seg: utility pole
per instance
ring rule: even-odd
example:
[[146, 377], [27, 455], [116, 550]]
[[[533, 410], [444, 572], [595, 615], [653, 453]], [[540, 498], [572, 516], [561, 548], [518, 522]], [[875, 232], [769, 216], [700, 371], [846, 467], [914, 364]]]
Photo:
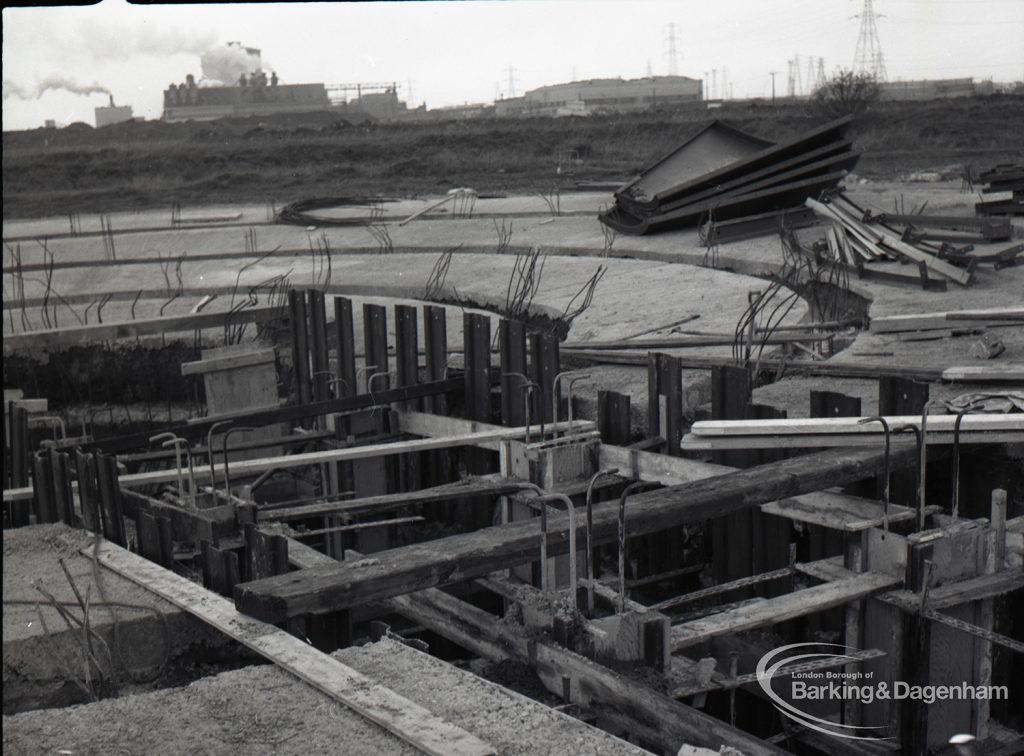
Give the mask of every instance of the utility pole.
[[768, 73], [770, 73], [772, 84], [772, 97], [771, 101], [774, 105], [776, 97], [775, 82], [775, 78], [777, 74], [774, 70]]
[[874, 13], [872, 0], [864, 0], [862, 13], [850, 18], [860, 18], [861, 22], [856, 48], [854, 62], [854, 71], [869, 74], [877, 81], [882, 82], [886, 80], [887, 74], [882, 50], [877, 31], [876, 20], [885, 16]]
[[515, 87], [515, 70], [511, 64], [508, 67], [508, 97], [512, 98], [516, 96]]

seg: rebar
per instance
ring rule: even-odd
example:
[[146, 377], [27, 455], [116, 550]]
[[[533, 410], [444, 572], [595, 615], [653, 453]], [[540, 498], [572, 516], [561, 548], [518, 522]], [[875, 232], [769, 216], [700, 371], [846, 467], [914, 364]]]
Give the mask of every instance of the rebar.
[[592, 616], [594, 609], [594, 591], [595, 579], [593, 559], [593, 544], [592, 539], [593, 517], [593, 489], [598, 478], [607, 475], [618, 474], [618, 468], [609, 468], [597, 472], [591, 477], [586, 490], [586, 555], [585, 560], [587, 576], [587, 592], [588, 616]]

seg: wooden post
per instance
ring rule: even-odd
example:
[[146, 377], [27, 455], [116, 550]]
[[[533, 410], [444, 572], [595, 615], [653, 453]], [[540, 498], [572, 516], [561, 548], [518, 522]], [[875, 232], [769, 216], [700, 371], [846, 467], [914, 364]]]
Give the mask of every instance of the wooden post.
[[308, 345], [306, 303], [302, 292], [294, 289], [289, 291], [289, 297], [292, 345], [292, 358], [298, 403], [303, 404], [309, 403], [311, 399], [311, 391], [309, 351]]
[[335, 317], [335, 328], [338, 346], [336, 376], [339, 380], [335, 385], [336, 397], [353, 396], [358, 393], [355, 356], [354, 325], [351, 299], [343, 297], [334, 297]]
[[325, 306], [325, 299], [323, 293], [318, 290], [310, 289], [307, 293], [307, 308], [309, 325], [308, 342], [312, 363], [312, 397], [314, 401], [322, 401], [329, 398], [329, 357], [327, 341], [327, 330]]
[[34, 496], [34, 507], [37, 525], [59, 522], [54, 493], [53, 466], [50, 454], [44, 451], [32, 454], [32, 484]]
[[[447, 360], [447, 333], [446, 310], [443, 306], [431, 305], [423, 305], [424, 321], [424, 335], [426, 358], [426, 381], [433, 381], [443, 380], [446, 376]], [[446, 414], [447, 399], [442, 395], [427, 398], [426, 410], [436, 414]]]
[[54, 450], [51, 454], [53, 473], [53, 490], [57, 516], [59, 520], [72, 527], [76, 525], [69, 464], [70, 454], [62, 452], [58, 452]]
[[469, 419], [487, 422], [491, 421], [489, 372], [490, 366], [490, 320], [487, 316], [473, 313], [465, 313], [463, 317], [465, 369], [465, 417]]
[[[752, 559], [751, 574], [758, 574], [782, 568], [788, 564], [789, 556], [789, 545], [793, 538], [793, 530], [791, 522], [786, 519], [762, 513], [759, 508], [750, 510], [750, 524], [752, 539]], [[752, 419], [783, 419], [787, 417], [787, 412], [767, 405], [754, 404], [748, 406], [748, 417]], [[785, 450], [766, 449], [750, 451], [750, 463], [757, 465], [778, 461], [789, 457]], [[776, 595], [781, 590], [770, 584], [761, 584], [753, 590], [757, 595], [764, 596]]]
[[560, 371], [559, 347], [557, 338], [549, 334], [533, 333], [528, 336], [530, 355], [530, 367], [529, 378], [539, 385], [539, 390], [534, 390], [533, 418], [535, 422], [542, 418], [546, 422], [553, 421], [553, 409], [560, 400], [560, 387], [558, 394], [552, 395], [553, 381]]
[[[1007, 490], [994, 489], [991, 496], [990, 526], [984, 546], [985, 553], [984, 574], [993, 574], [1004, 569], [1006, 540]], [[993, 643], [984, 639], [977, 639], [975, 661], [975, 685], [986, 686], [993, 684]], [[991, 707], [988, 699], [977, 700], [973, 711], [972, 731], [980, 741], [988, 738]], [[987, 630], [993, 630], [995, 622], [995, 604], [993, 599], [986, 599], [975, 603], [975, 624]]]
[[524, 425], [526, 421], [521, 387], [524, 379], [518, 375], [511, 375], [511, 373], [527, 374], [526, 333], [524, 322], [516, 320], [502, 319], [499, 325], [501, 383], [501, 421], [504, 426], [518, 427]]
[[[426, 355], [426, 381], [444, 380], [447, 372], [447, 333], [446, 310], [443, 306], [431, 305], [423, 305], [424, 333], [424, 344]], [[427, 462], [424, 466], [424, 482], [430, 486], [448, 482], [449, 454], [445, 449], [426, 453]], [[448, 404], [446, 395], [440, 394], [435, 396], [425, 398], [425, 410], [440, 415], [446, 415]], [[451, 506], [443, 505], [448, 516], [451, 512]]]
[[[388, 353], [387, 328], [387, 314], [385, 306], [364, 303], [363, 307], [364, 329], [364, 343], [366, 378], [368, 382], [373, 374], [388, 372], [390, 368]], [[376, 379], [372, 387], [374, 393], [390, 388], [390, 377]]]
[[[8, 407], [8, 445], [10, 452], [10, 468], [7, 473], [12, 489], [29, 486], [30, 452], [29, 454], [28, 410], [10, 401]], [[30, 502], [10, 502], [8, 506], [10, 515], [10, 524], [14, 527], [29, 525], [32, 506]]]
[[84, 529], [97, 533], [101, 532], [99, 513], [97, 473], [96, 469], [95, 456], [91, 454], [86, 454], [76, 448], [75, 452], [79, 499]]
[[[904, 613], [904, 630], [903, 677], [905, 682], [912, 686], [925, 686], [929, 684], [931, 659], [931, 624], [926, 618], [916, 613]], [[902, 703], [901, 730], [901, 751], [908, 756], [928, 756], [928, 705], [922, 700], [907, 697]], [[906, 585], [917, 593], [926, 592], [930, 575], [928, 564], [932, 562], [933, 545], [929, 543], [912, 545], [908, 555]]]
[[666, 453], [672, 456], [681, 456], [682, 420], [682, 403], [681, 364], [678, 358], [665, 355], [661, 362], [660, 388], [666, 397], [666, 421], [665, 425]]
[[608, 444], [622, 446], [628, 445], [631, 441], [630, 422], [630, 396], [611, 391], [600, 390], [598, 394], [598, 427], [603, 442]]
[[[751, 556], [753, 552], [753, 539], [749, 513], [741, 512], [716, 520], [712, 525], [713, 549], [713, 572], [717, 582], [727, 582], [752, 575]], [[746, 368], [733, 366], [724, 366], [712, 368], [712, 419], [746, 419], [751, 396], [751, 377]], [[716, 451], [712, 456], [713, 462], [740, 468], [750, 466], [749, 452], [742, 450]]]
[[[410, 386], [419, 384], [418, 329], [417, 309], [413, 306], [397, 304], [395, 308], [396, 354], [396, 386]], [[404, 403], [405, 409], [420, 410], [420, 399], [414, 399]]]
[[661, 435], [661, 408], [660, 403], [662, 371], [661, 364], [665, 354], [653, 352], [648, 354], [647, 368], [648, 372], [648, 404], [647, 413], [648, 417], [647, 436], [653, 438]]

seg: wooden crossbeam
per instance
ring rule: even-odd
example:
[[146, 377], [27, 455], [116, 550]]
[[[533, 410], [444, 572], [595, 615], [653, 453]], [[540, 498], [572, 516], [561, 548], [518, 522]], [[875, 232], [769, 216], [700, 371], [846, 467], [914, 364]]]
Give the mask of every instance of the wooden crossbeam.
[[[826, 434], [854, 434], [881, 437], [884, 432], [880, 423], [861, 423], [861, 418], [834, 417], [830, 418], [806, 418], [751, 420], [718, 420], [700, 421], [693, 424], [692, 433], [697, 436], [801, 435]], [[960, 427], [961, 433], [994, 431], [1011, 432], [1024, 432], [1024, 415], [971, 414], [963, 417]], [[952, 433], [957, 419], [955, 415], [928, 415], [927, 428], [930, 442], [932, 433]], [[885, 418], [890, 427], [904, 426], [921, 427], [922, 419], [920, 415], [896, 415]]]
[[671, 647], [673, 652], [704, 642], [713, 638], [777, 624], [787, 620], [839, 606], [900, 584], [902, 580], [893, 576], [877, 573], [862, 573], [853, 578], [831, 582], [750, 604], [677, 626], [672, 629]]
[[[240, 610], [267, 621], [276, 622], [301, 614], [348, 608], [378, 599], [476, 577], [540, 558], [540, 524], [531, 519], [381, 552], [368, 559], [243, 584], [236, 588], [236, 604]], [[632, 496], [627, 509], [627, 533], [639, 535], [746, 509], [769, 501], [851, 483], [879, 473], [884, 459], [880, 450], [839, 450], [808, 455]], [[618, 533], [618, 502], [609, 502], [594, 507], [593, 530], [596, 543], [614, 540]], [[567, 516], [560, 514], [549, 518], [548, 548], [550, 554], [564, 553], [568, 550]], [[896, 470], [916, 463], [916, 448], [903, 446], [890, 454], [890, 468]]]
[[[551, 679], [569, 680], [569, 696], [585, 707], [597, 706], [614, 711], [627, 728], [673, 753], [685, 744], [716, 748], [725, 742], [749, 756], [781, 756], [784, 752], [765, 742], [704, 713], [673, 700], [650, 687], [604, 667], [543, 638], [530, 637], [510, 624], [501, 622], [496, 616], [433, 587], [418, 592], [382, 600], [385, 606], [482, 657], [497, 660], [511, 659], [536, 668]], [[337, 566], [334, 560], [306, 546], [289, 541], [289, 557], [295, 566], [305, 569]]]
[[892, 333], [925, 330], [944, 330], [954, 326], [956, 321], [970, 322], [974, 326], [989, 327], [999, 325], [1010, 325], [1024, 321], [1024, 308], [1010, 308], [979, 310], [945, 311], [886, 316], [871, 318], [869, 331], [873, 333]]
[[[710, 436], [687, 434], [683, 437], [681, 446], [689, 450], [782, 449], [853, 447], [876, 447], [882, 443], [881, 434], [849, 433], [828, 433], [801, 435], [744, 435]], [[963, 432], [959, 433], [959, 444], [966, 445], [1005, 443], [1016, 443], [1024, 441], [1024, 433], [1020, 430], [999, 431], [990, 430]], [[928, 430], [928, 446], [951, 446], [954, 442], [954, 434], [950, 432], [933, 432]]]
[[[429, 438], [390, 443], [378, 444], [239, 461], [228, 464], [232, 477], [237, 478], [270, 470], [397, 455], [462, 446], [473, 446], [479, 443], [522, 439], [526, 433], [526, 427], [506, 428], [494, 426], [495, 429], [451, 437]], [[176, 480], [179, 472], [176, 468], [120, 476], [119, 482], [122, 487], [131, 488]], [[195, 468], [193, 474], [198, 483], [211, 482], [211, 472], [216, 477], [223, 475], [223, 463]], [[32, 487], [3, 490], [3, 501], [17, 501], [31, 498]], [[560, 423], [557, 427], [567, 428], [567, 423]]]
[[212, 594], [189, 580], [110, 543], [101, 541], [94, 553], [93, 546], [82, 551], [87, 555], [96, 554], [99, 563], [174, 604], [263, 656], [285, 670], [424, 752], [438, 755], [491, 756], [496, 753], [494, 748], [474, 735], [463, 730], [288, 633], [237, 612], [228, 600]]
[[221, 328], [227, 323], [233, 325], [268, 322], [282, 316], [280, 310], [272, 307], [242, 309], [234, 313], [211, 312], [85, 325], [34, 331], [28, 333], [10, 334], [4, 336], [4, 352], [8, 353], [27, 348], [40, 349], [50, 352], [103, 341], [176, 332], [186, 332], [207, 328]]
[[520, 483], [489, 476], [471, 478], [418, 491], [374, 496], [338, 502], [322, 502], [278, 509], [268, 509], [258, 513], [258, 520], [293, 520], [328, 514], [342, 514], [353, 516], [390, 512], [403, 507], [476, 496], [502, 496], [522, 490]]

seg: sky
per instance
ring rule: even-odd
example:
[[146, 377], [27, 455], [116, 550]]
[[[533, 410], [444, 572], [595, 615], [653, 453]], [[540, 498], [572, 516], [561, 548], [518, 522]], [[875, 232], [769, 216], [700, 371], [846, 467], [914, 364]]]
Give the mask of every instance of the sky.
[[[121, 0], [105, 0], [93, 6], [10, 8], [3, 9], [3, 129], [39, 128], [49, 118], [62, 125], [78, 121], [94, 124], [93, 108], [108, 104], [109, 95], [147, 120], [161, 117], [163, 89], [191, 73], [200, 77], [200, 54], [233, 41], [261, 49], [265, 68], [277, 72], [281, 83], [396, 82], [401, 99], [430, 107], [492, 101], [546, 84], [602, 77], [633, 78], [670, 73], [670, 35], [674, 25], [677, 73], [715, 83], [719, 94], [741, 97], [770, 97], [773, 71], [778, 94], [786, 93], [790, 60], [799, 55], [801, 77], [806, 80], [809, 57], [823, 57], [826, 73], [853, 66], [864, 0], [468, 0], [461, 2], [276, 3], [132, 6]], [[963, 78], [1004, 82], [1024, 80], [1024, 0], [874, 0], [877, 28], [889, 79]]]

